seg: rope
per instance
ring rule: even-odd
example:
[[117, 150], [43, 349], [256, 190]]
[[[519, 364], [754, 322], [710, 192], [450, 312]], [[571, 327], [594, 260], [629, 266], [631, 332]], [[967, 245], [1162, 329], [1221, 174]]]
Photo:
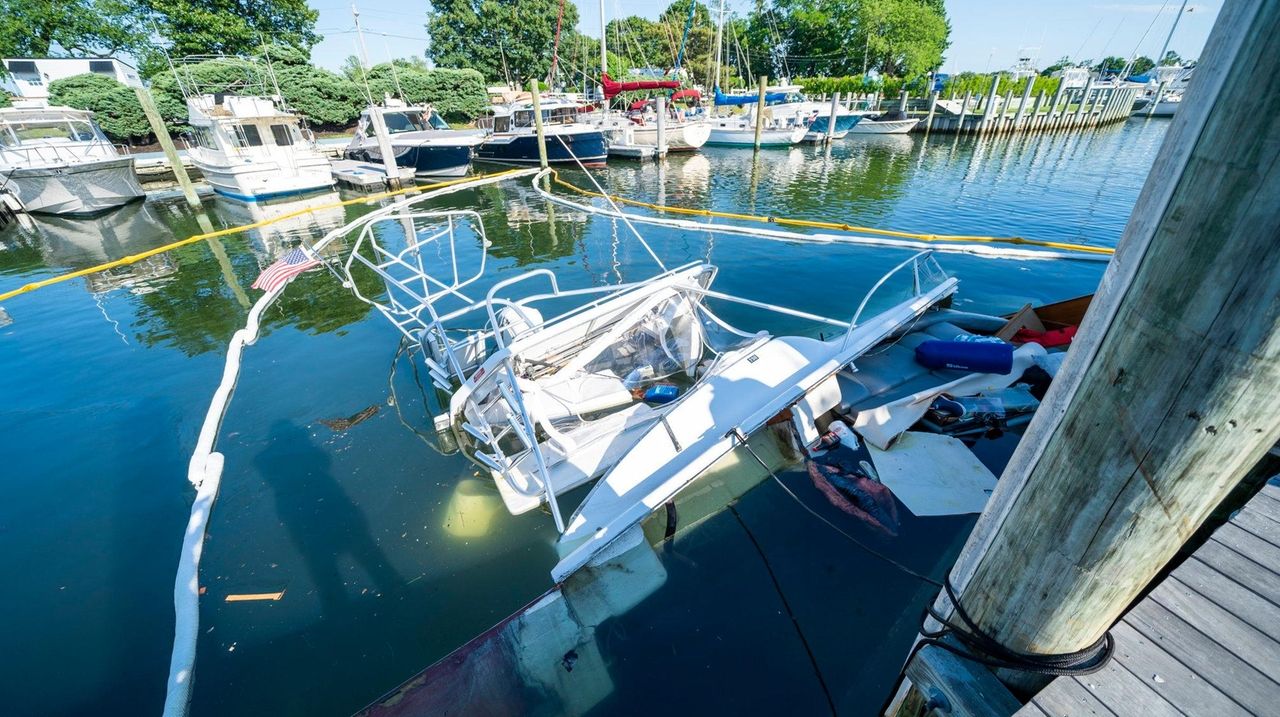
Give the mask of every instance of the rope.
[[[1108, 631], [1097, 642], [1083, 649], [1069, 653], [1047, 654], [1025, 653], [1008, 648], [982, 629], [965, 611], [948, 576], [940, 582], [916, 571], [859, 541], [804, 503], [753, 450], [740, 430], [732, 431], [740, 444], [783, 490], [801, 507], [863, 550], [896, 568], [905, 574], [943, 590], [963, 624], [957, 625], [933, 609], [932, 605], [926, 607], [925, 614], [944, 626], [940, 631], [928, 631], [922, 625], [921, 636], [904, 664], [908, 664], [918, 651], [927, 645], [933, 645], [964, 658], [990, 667], [1057, 676], [1070, 675], [1075, 676], [1091, 674], [1106, 666], [1114, 653], [1114, 639]], [[959, 646], [943, 639], [949, 635], [953, 635]]]
[[1113, 255], [1115, 249], [1070, 243], [1036, 240], [1016, 236], [1008, 237], [919, 233], [871, 228], [843, 223], [743, 214], [656, 204], [598, 192], [579, 187], [561, 178], [555, 169], [551, 169], [552, 181], [558, 185], [585, 196], [606, 199], [611, 202], [646, 208], [659, 212], [729, 219], [789, 226], [853, 232], [884, 236], [916, 239], [926, 241], [944, 241], [990, 243], [1002, 243], [1032, 246], [1101, 255]]
[[417, 191], [428, 191], [478, 179], [497, 178], [525, 170], [514, 169], [501, 172], [485, 174], [389, 191], [297, 210], [256, 222], [199, 234], [152, 249], [98, 265], [30, 283], [0, 295], [0, 302], [44, 287], [107, 270], [136, 263], [152, 256], [205, 240], [235, 234], [262, 227], [309, 213], [361, 203], [371, 203], [378, 200]]

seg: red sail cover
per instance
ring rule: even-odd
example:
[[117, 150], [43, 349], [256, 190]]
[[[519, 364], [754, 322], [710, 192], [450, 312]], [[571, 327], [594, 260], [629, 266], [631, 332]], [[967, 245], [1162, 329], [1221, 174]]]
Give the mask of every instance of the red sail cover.
[[606, 99], [611, 99], [622, 92], [640, 90], [671, 89], [679, 89], [681, 83], [673, 80], [667, 81], [648, 80], [642, 81], [618, 82], [611, 79], [606, 73], [602, 73], [602, 85]]

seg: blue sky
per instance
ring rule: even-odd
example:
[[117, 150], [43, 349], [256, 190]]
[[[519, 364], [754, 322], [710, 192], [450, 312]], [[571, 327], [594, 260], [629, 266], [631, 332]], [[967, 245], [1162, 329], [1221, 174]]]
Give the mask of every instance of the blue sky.
[[[1106, 55], [1128, 56], [1135, 50], [1150, 57], [1158, 54], [1182, 0], [1117, 2], [1081, 0], [946, 0], [946, 6], [953, 30], [943, 70], [947, 72], [996, 70], [1010, 67], [1022, 53], [1037, 58], [1036, 63], [1042, 67], [1065, 55], [1096, 60]], [[408, 5], [400, 0], [358, 0], [371, 62], [380, 62], [391, 56], [422, 55], [428, 43], [425, 27], [426, 1], [418, 0]], [[318, 31], [326, 38], [313, 49], [313, 61], [322, 66], [336, 70], [348, 55], [357, 54], [350, 5], [336, 0], [314, 0], [311, 5], [319, 11]], [[1170, 46], [1186, 58], [1198, 57], [1223, 0], [1197, 0], [1189, 3]], [[610, 17], [637, 15], [654, 18], [669, 4], [664, 0], [605, 0], [605, 13]], [[599, 36], [599, 0], [577, 1], [583, 33]], [[753, 0], [728, 0], [729, 11], [746, 12]]]

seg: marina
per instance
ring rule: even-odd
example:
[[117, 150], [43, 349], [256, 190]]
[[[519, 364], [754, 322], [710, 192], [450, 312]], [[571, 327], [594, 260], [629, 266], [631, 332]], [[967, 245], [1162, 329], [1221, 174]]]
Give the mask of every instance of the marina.
[[[1006, 17], [985, 25], [934, 0], [840, 0], [833, 7], [676, 2], [660, 13], [570, 2], [430, 5], [422, 38], [396, 32], [408, 11], [337, 9], [271, 1], [242, 9], [98, 6], [80, 24], [31, 14], [36, 35], [0, 39], [0, 394], [6, 477], [0, 481], [0, 567], [13, 576], [3, 625], [14, 649], [5, 709], [15, 714], [613, 715], [652, 712], [887, 716], [1268, 714], [1277, 688], [1280, 513], [1276, 264], [1266, 261], [1277, 222], [1275, 44], [1280, 8], [1259, 0], [1232, 0], [1210, 16], [1184, 2], [1142, 9], [1145, 29], [1099, 32], [1106, 14], [1063, 6], [1059, 36], [980, 57], [973, 38], [1012, 37]], [[356, 51], [339, 64], [321, 32], [347, 34]], [[365, 35], [380, 38], [388, 62], [372, 62]]]

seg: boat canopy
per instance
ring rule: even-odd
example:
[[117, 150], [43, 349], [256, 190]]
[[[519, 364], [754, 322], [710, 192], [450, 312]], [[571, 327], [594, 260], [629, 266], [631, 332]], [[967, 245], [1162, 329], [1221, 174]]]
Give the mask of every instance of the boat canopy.
[[[758, 100], [758, 95], [754, 94], [748, 95], [726, 95], [722, 93], [718, 86], [714, 91], [714, 103], [718, 106], [739, 106], [756, 103]], [[765, 96], [766, 103], [785, 101], [790, 93], [785, 92], [767, 92]]]
[[606, 73], [602, 73], [601, 82], [606, 100], [611, 99], [621, 93], [628, 91], [665, 89], [680, 89], [680, 82], [673, 80], [644, 80], [619, 82], [614, 80]]

